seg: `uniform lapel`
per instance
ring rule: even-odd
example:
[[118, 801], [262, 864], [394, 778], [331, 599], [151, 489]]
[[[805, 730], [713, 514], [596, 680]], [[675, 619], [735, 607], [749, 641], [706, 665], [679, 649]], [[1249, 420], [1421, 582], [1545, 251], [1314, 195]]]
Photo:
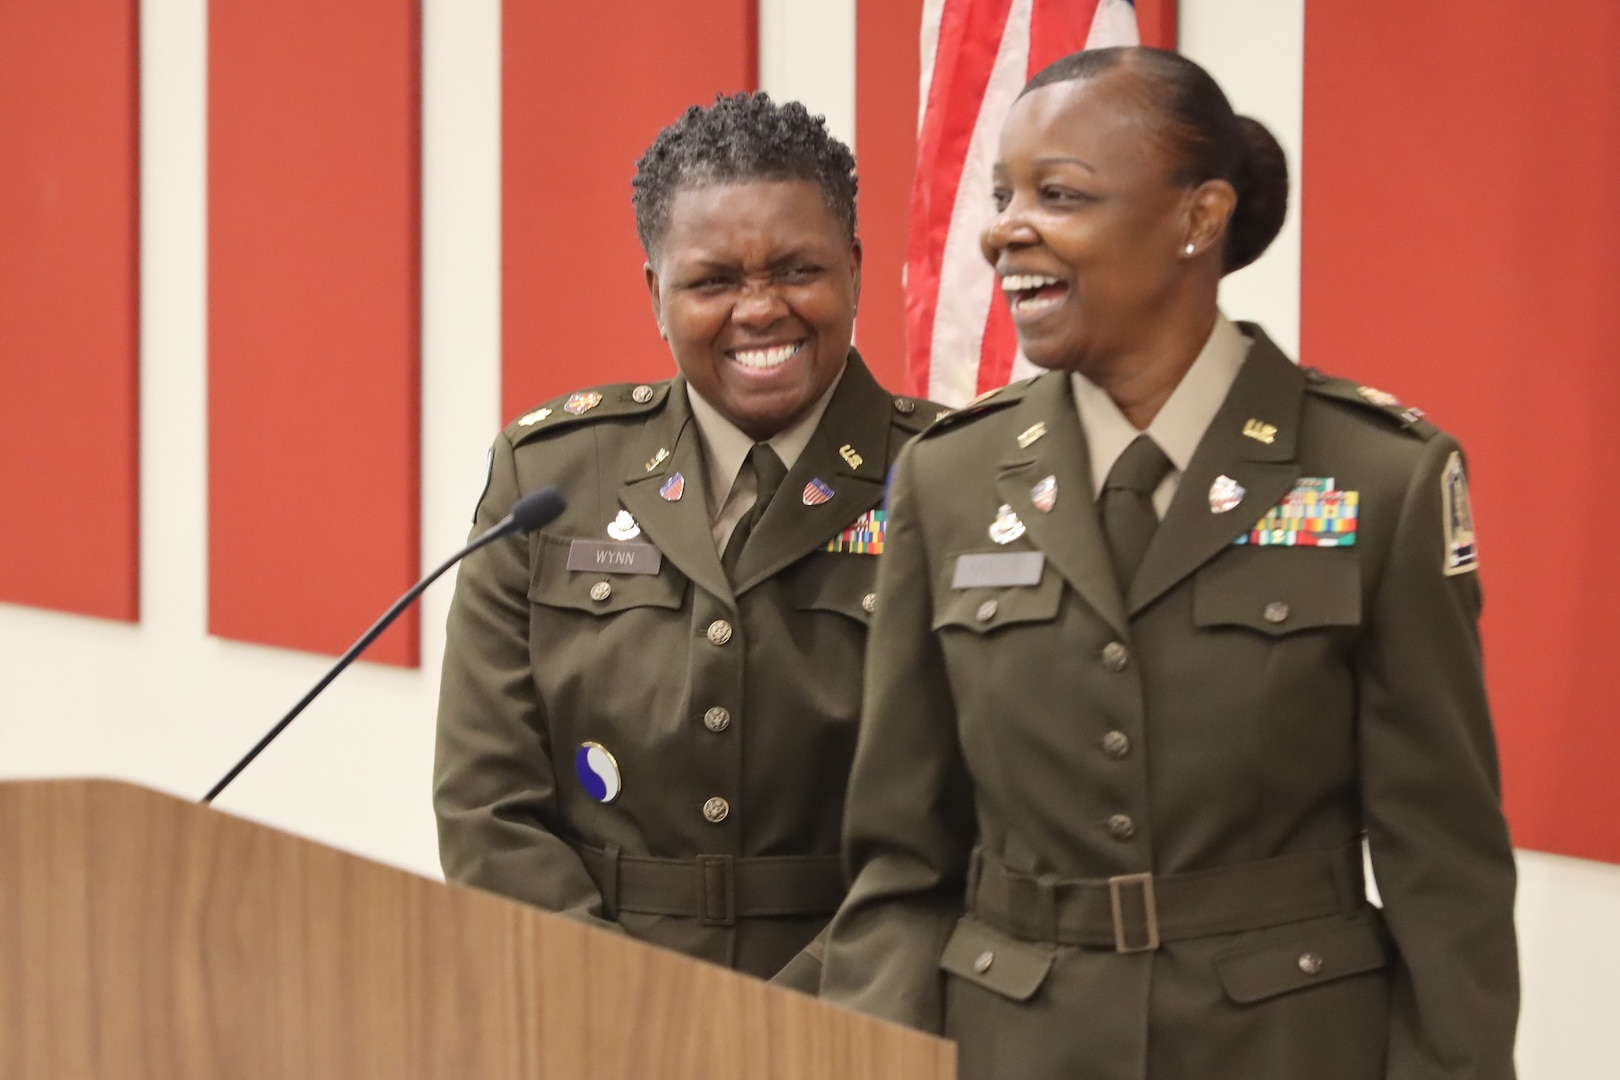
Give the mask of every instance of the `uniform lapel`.
[[[671, 391], [669, 402], [660, 415], [646, 426], [644, 438], [619, 491], [619, 503], [636, 517], [646, 537], [697, 586], [729, 603], [731, 591], [717, 554], [708, 513], [707, 478], [699, 435], [692, 416], [684, 380], [678, 379]], [[684, 486], [680, 499], [669, 501], [659, 493], [676, 472], [681, 474]]]
[[[1025, 524], [1028, 537], [1092, 607], [1122, 635], [1127, 631], [1126, 615], [1104, 542], [1093, 499], [1088, 448], [1066, 375], [1055, 372], [1035, 379], [1014, 410], [1014, 430], [1004, 451], [997, 480], [998, 495]], [[1033, 505], [1033, 488], [1048, 476], [1055, 478], [1057, 498], [1050, 511], [1043, 512]], [[1018, 434], [1043, 430], [1044, 434], [1020, 448]]]
[[[1243, 326], [1255, 341], [1226, 399], [1196, 449], [1169, 508], [1148, 549], [1128, 595], [1128, 611], [1134, 616], [1248, 530], [1291, 489], [1300, 472], [1295, 450], [1305, 377], [1255, 326]], [[1224, 474], [1246, 489], [1241, 503], [1227, 512], [1215, 513], [1209, 505], [1210, 487]]]
[[[851, 349], [846, 368], [816, 430], [745, 545], [736, 568], [737, 596], [828, 542], [882, 500], [889, 452], [893, 400], [871, 375], [858, 355]], [[817, 480], [834, 492], [827, 501], [806, 505], [806, 486]]]

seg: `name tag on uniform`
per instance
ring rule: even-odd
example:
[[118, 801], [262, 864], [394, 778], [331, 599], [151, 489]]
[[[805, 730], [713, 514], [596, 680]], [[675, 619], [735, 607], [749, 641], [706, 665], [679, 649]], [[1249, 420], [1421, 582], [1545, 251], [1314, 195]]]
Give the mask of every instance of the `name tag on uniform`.
[[587, 571], [607, 573], [657, 575], [661, 566], [661, 552], [651, 543], [611, 542], [576, 539], [571, 542], [566, 566], [569, 571]]
[[951, 587], [957, 589], [1033, 586], [1040, 583], [1044, 564], [1044, 553], [1037, 551], [966, 554], [957, 556]]

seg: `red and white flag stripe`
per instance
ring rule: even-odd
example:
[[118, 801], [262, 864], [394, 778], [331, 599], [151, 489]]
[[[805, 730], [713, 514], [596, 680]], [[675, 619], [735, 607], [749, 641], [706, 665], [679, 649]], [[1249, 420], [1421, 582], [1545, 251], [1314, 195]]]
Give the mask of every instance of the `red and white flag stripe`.
[[1004, 118], [1029, 76], [1059, 57], [1082, 48], [1135, 44], [1139, 39], [1134, 4], [1122, 0], [931, 0], [924, 7], [918, 160], [906, 268], [908, 378], [912, 389], [944, 404], [961, 405], [978, 394], [1034, 371], [1018, 354], [1008, 312], [996, 294], [994, 274], [979, 252], [979, 235], [991, 216], [991, 171]]

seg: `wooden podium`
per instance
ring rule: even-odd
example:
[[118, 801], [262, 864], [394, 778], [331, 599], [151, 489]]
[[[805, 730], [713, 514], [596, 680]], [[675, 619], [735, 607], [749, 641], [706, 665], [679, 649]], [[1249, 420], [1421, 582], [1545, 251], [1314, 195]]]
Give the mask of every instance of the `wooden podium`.
[[546, 1078], [584, 1080], [947, 1080], [954, 1076], [954, 1049], [949, 1043], [835, 1008], [744, 976], [472, 890], [436, 882], [122, 782], [72, 780], [0, 783], [0, 1076], [8, 1080], [256, 1080], [260, 1078]]

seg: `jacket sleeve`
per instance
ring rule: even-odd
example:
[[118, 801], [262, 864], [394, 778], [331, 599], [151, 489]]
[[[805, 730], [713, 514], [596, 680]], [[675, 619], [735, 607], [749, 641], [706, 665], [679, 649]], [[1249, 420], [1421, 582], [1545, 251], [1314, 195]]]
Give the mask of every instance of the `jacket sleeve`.
[[1501, 807], [1498, 762], [1484, 686], [1478, 621], [1482, 599], [1476, 571], [1448, 574], [1445, 485], [1447, 464], [1461, 450], [1450, 436], [1430, 439], [1405, 494], [1396, 533], [1373, 600], [1357, 661], [1362, 797], [1373, 869], [1399, 956], [1394, 976], [1388, 1067], [1390, 1080], [1508, 1080], [1514, 1076], [1512, 1052], [1518, 1007], [1518, 970], [1513, 915], [1516, 875], [1513, 853]]
[[938, 964], [946, 942], [962, 911], [965, 880], [975, 832], [970, 782], [959, 746], [954, 705], [941, 651], [932, 630], [934, 572], [926, 550], [917, 498], [910, 476], [919, 444], [913, 443], [899, 456], [890, 491], [884, 550], [878, 570], [878, 603], [870, 629], [861, 726], [846, 805], [843, 842], [853, 887], [831, 925], [821, 986], [822, 995], [835, 1003], [935, 1033], [943, 1023], [943, 984]]
[[[543, 703], [538, 698], [530, 666], [529, 615], [530, 546], [528, 537], [513, 535], [472, 554], [460, 568], [448, 622], [438, 713], [433, 795], [442, 866], [449, 881], [475, 886], [611, 929], [619, 928], [605, 917], [601, 894], [576, 853], [554, 831], [557, 803], [556, 780]], [[512, 443], [504, 434], [495, 444], [488, 487], [477, 512], [474, 534], [488, 530], [519, 495]]]

